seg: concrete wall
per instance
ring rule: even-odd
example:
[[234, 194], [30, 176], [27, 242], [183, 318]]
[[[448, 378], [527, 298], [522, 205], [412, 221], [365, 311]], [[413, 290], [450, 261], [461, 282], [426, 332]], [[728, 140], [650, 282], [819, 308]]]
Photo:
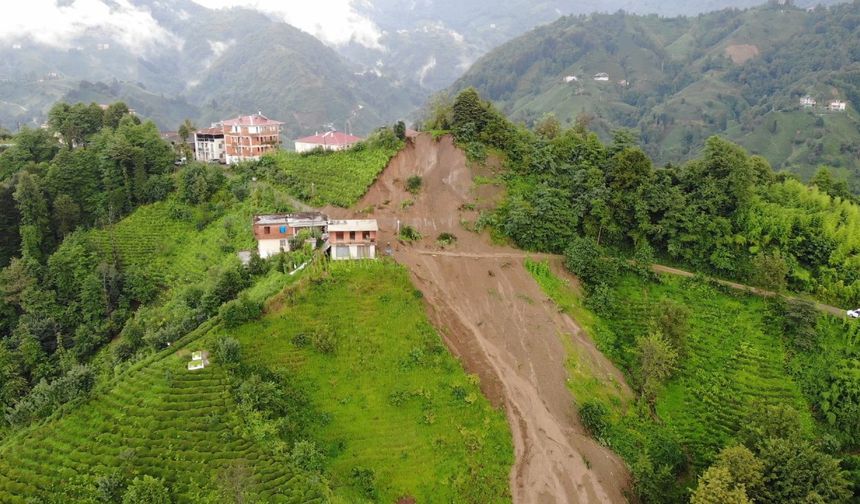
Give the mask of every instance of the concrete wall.
[[284, 250], [288, 250], [289, 245], [286, 239], [274, 239], [270, 240], [258, 240], [258, 248], [259, 256], [264, 259], [279, 254]]
[[295, 142], [295, 151], [298, 153], [308, 152], [321, 147], [326, 150], [332, 151], [336, 151], [345, 150], [353, 146], [352, 144], [346, 145], [324, 145], [309, 143]]
[[354, 245], [332, 245], [331, 252], [331, 256], [332, 260], [348, 260], [371, 259], [376, 259], [376, 244]]

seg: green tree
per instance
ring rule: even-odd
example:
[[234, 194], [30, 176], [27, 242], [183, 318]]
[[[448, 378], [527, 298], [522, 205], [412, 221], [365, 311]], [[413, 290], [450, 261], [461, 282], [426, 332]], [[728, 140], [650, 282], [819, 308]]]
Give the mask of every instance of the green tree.
[[750, 280], [754, 285], [777, 292], [784, 292], [787, 288], [787, 276], [789, 272], [789, 267], [783, 255], [778, 251], [774, 251], [769, 253], [759, 253], [753, 258], [751, 266], [752, 270]]
[[134, 478], [126, 490], [123, 496], [122, 504], [170, 504], [172, 500], [170, 493], [163, 480], [155, 478], [146, 474], [146, 476]]
[[642, 395], [653, 405], [660, 388], [671, 376], [677, 368], [678, 353], [661, 333], [655, 331], [645, 336], [641, 336], [636, 339], [636, 348], [638, 379]]
[[711, 467], [700, 476], [698, 484], [690, 500], [691, 504], [752, 504], [752, 502], [746, 494], [744, 487], [736, 485], [728, 469], [721, 467]]
[[19, 176], [14, 196], [21, 219], [20, 232], [22, 257], [35, 259], [41, 261], [45, 252], [50, 249], [50, 223], [46, 200], [38, 177], [27, 172], [22, 172]]
[[61, 239], [74, 230], [80, 222], [81, 210], [71, 197], [65, 194], [60, 194], [55, 198], [53, 207], [54, 219], [54, 224], [56, 228], [58, 236]]
[[535, 125], [535, 133], [540, 137], [549, 140], [554, 139], [560, 135], [562, 131], [562, 125], [554, 113], [546, 113]]
[[115, 129], [119, 126], [120, 122], [125, 116], [130, 114], [130, 109], [125, 103], [120, 101], [121, 102], [115, 102], [111, 104], [104, 110], [103, 121], [104, 126]]
[[658, 329], [678, 352], [680, 357], [686, 355], [687, 347], [687, 339], [690, 329], [689, 319], [691, 315], [690, 309], [684, 305], [667, 298], [660, 300], [656, 312], [656, 317], [655, 321]]
[[402, 121], [398, 121], [394, 126], [394, 133], [397, 138], [402, 141], [406, 139], [406, 124]]
[[848, 503], [852, 495], [851, 485], [838, 460], [818, 450], [806, 441], [787, 439], [768, 439], [762, 443], [759, 455], [764, 467], [764, 493], [762, 502], [806, 502]]

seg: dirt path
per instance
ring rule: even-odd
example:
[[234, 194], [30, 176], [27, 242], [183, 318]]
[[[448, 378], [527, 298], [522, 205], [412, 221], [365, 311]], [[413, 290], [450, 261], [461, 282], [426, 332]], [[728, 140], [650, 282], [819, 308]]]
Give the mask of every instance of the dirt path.
[[[566, 345], [571, 345], [602, 380], [614, 383], [623, 397], [631, 395], [622, 374], [597, 350], [588, 336], [567, 316], [560, 314], [523, 266], [524, 253], [516, 249], [494, 246], [485, 238], [466, 230], [460, 221], [474, 221], [482, 205], [490, 206], [499, 190], [490, 185], [475, 186], [465, 158], [448, 137], [435, 142], [429, 135], [421, 135], [394, 159], [357, 208], [377, 207], [372, 216], [380, 222], [382, 249], [387, 241], [394, 244], [396, 260], [409, 268], [416, 286], [423, 292], [430, 317], [469, 372], [480, 375], [483, 390], [496, 405], [504, 406], [513, 433], [516, 461], [509, 478], [514, 502], [523, 504], [564, 503], [623, 503], [631, 480], [625, 464], [616, 454], [594, 442], [581, 427], [572, 396], [567, 388]], [[394, 237], [398, 224], [415, 226], [426, 238], [412, 245], [400, 245]], [[452, 250], [440, 251], [434, 241], [441, 232], [451, 232], [459, 238]], [[416, 174], [423, 177], [422, 193], [414, 197], [403, 189], [405, 179]], [[413, 206], [402, 204], [413, 199]]]
[[[563, 256], [541, 253], [531, 253], [520, 251], [515, 251], [499, 253], [476, 253], [440, 250], [417, 250], [418, 254], [448, 257], [473, 258], [483, 258], [492, 259], [496, 258], [523, 259], [529, 257], [537, 259], [549, 259], [555, 261], [562, 260]], [[713, 281], [730, 288], [763, 297], [775, 297], [781, 294], [776, 292], [722, 279], [712, 278]], [[690, 278], [696, 276], [693, 272], [654, 263], [651, 268], [654, 272]], [[846, 310], [835, 306], [813, 301], [814, 305], [819, 311], [840, 317], [846, 317]], [[787, 299], [800, 301], [805, 299], [794, 296], [786, 296]]]

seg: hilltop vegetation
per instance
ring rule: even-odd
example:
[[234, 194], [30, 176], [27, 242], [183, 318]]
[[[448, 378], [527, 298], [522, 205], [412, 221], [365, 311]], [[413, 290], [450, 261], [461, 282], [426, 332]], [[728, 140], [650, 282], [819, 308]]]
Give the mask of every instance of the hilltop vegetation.
[[[608, 141], [612, 130], [622, 127], [634, 129], [644, 149], [657, 164], [681, 163], [697, 155], [710, 135], [720, 134], [767, 158], [776, 169], [791, 171], [808, 180], [822, 164], [830, 166], [842, 177], [847, 177], [854, 192], [860, 191], [860, 130], [858, 72], [860, 59], [858, 3], [808, 10], [770, 6], [743, 11], [729, 10], [688, 18], [665, 18], [624, 14], [565, 17], [503, 45], [478, 61], [452, 88], [456, 92], [472, 85], [514, 119], [534, 126], [547, 114], [554, 114], [565, 126], [582, 121]], [[822, 109], [834, 98], [850, 102], [848, 113], [828, 113]], [[798, 100], [806, 94], [818, 99], [818, 109], [802, 109]], [[609, 81], [595, 81], [592, 77], [601, 72], [609, 74]], [[577, 79], [566, 83], [568, 75]]]
[[[562, 253], [577, 242], [581, 253], [594, 255], [608, 246], [646, 259], [655, 256], [704, 272], [741, 280], [777, 291], [790, 290], [809, 293], [821, 299], [849, 305], [860, 304], [860, 207], [843, 195], [825, 169], [815, 178], [815, 186], [807, 187], [789, 177], [773, 172], [766, 160], [716, 136], [708, 140], [700, 157], [683, 165], [656, 169], [628, 133], [618, 132], [610, 145], [603, 145], [596, 134], [582, 127], [544, 129], [539, 136], [511, 124], [472, 90], [461, 92], [448, 112], [441, 108], [436, 119], [455, 129], [455, 135], [473, 156], [482, 156], [489, 147], [505, 154], [510, 170], [507, 176], [508, 195], [495, 216], [497, 228], [524, 249]], [[612, 275], [612, 271], [597, 270], [591, 276]]]
[[[777, 291], [797, 290], [845, 303], [858, 304], [860, 209], [856, 203], [773, 173], [767, 162], [716, 136], [708, 140], [702, 156], [681, 166], [656, 169], [627, 133], [619, 132], [608, 146], [585, 128], [540, 127], [538, 135], [513, 125], [472, 89], [461, 92], [450, 107], [438, 106], [431, 121], [450, 129], [476, 163], [491, 153], [505, 159], [507, 200], [481, 220], [525, 249], [565, 254], [565, 266], [585, 284], [585, 302], [567, 293], [545, 266], [528, 265], [547, 293], [589, 330], [602, 351], [626, 371], [640, 393], [636, 405], [626, 405], [607, 385], [593, 382], [571, 356], [571, 388], [580, 405], [580, 413], [594, 435], [624, 456], [633, 471], [637, 493], [647, 502], [683, 502], [700, 471], [716, 460], [718, 452], [734, 443], [746, 443], [754, 458], [768, 468], [766, 491], [758, 488], [740, 498], [742, 481], [724, 475], [725, 463], [708, 472], [699, 502], [726, 502], [719, 492], [735, 492], [736, 502], [782, 502], [818, 495], [826, 502], [848, 502], [852, 488], [847, 470], [856, 471], [857, 461], [850, 456], [858, 444], [856, 353], [857, 326], [819, 316], [813, 307], [803, 303], [784, 304], [728, 294], [700, 279], [655, 282], [650, 267], [655, 258], [684, 264], [695, 270], [736, 278]], [[819, 459], [814, 476], [776, 471], [780, 456]], [[787, 412], [785, 432], [770, 429], [771, 407]], [[743, 437], [743, 429], [760, 423], [767, 435]], [[826, 170], [815, 179], [822, 188], [834, 190]], [[836, 451], [850, 459], [841, 464], [822, 453]]]

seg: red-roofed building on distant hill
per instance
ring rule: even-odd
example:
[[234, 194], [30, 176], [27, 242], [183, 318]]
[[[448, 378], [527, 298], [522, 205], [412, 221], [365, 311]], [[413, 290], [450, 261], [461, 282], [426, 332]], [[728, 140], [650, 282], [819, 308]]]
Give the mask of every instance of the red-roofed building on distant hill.
[[308, 152], [317, 149], [321, 149], [331, 151], [336, 151], [348, 149], [362, 140], [362, 138], [336, 131], [331, 131], [302, 138], [295, 140], [295, 149], [297, 153]]
[[226, 164], [234, 164], [242, 161], [257, 160], [265, 153], [276, 151], [280, 148], [280, 138], [282, 122], [269, 119], [259, 113], [222, 121], [214, 126], [222, 128], [224, 135], [224, 155]]

